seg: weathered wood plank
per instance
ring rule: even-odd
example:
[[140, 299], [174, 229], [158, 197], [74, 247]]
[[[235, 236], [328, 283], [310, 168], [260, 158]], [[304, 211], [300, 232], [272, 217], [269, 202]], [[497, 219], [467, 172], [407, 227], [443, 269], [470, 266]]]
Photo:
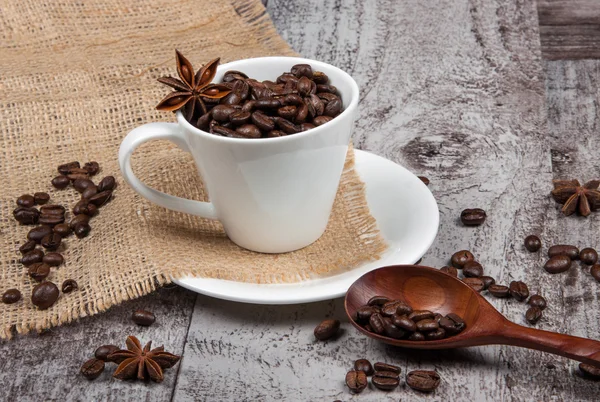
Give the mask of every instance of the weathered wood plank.
[[537, 0], [539, 17], [541, 46], [543, 57], [550, 60], [573, 59], [593, 59], [600, 58], [600, 3], [596, 0]]
[[[532, 283], [532, 290], [560, 298], [540, 271], [543, 257], [524, 253], [521, 240], [530, 233], [540, 233], [546, 242], [556, 227], [554, 211], [546, 193], [552, 176], [546, 130], [536, 5], [526, 0], [500, 1], [455, 0], [420, 1], [268, 1], [268, 9], [280, 33], [302, 55], [335, 64], [354, 75], [362, 92], [354, 140], [356, 146], [382, 155], [431, 178], [431, 188], [441, 207], [441, 225], [438, 239], [422, 263], [434, 266], [444, 265], [455, 250], [472, 248], [489, 273], [505, 283], [518, 278]], [[344, 333], [336, 342], [316, 343], [312, 336], [313, 327], [324, 317], [344, 318], [342, 300], [296, 306], [266, 307], [230, 303], [199, 296], [185, 349], [185, 357], [175, 395], [176, 399], [281, 400], [435, 400], [471, 401], [578, 400], [592, 397], [593, 393], [573, 387], [567, 368], [572, 366], [571, 361], [531, 351], [505, 347], [489, 347], [431, 353], [395, 349], [372, 341], [356, 333], [347, 322], [343, 322]], [[445, 380], [434, 396], [419, 395], [402, 387], [388, 394], [371, 389], [353, 399], [342, 382], [354, 359], [361, 357], [397, 363], [406, 371], [418, 368], [436, 368]], [[464, 228], [457, 223], [460, 209], [479, 206], [490, 211], [487, 224], [479, 228]], [[525, 305], [514, 302], [491, 300], [503, 313], [517, 322], [524, 323]], [[548, 329], [559, 329], [562, 316], [555, 316], [539, 326]]]

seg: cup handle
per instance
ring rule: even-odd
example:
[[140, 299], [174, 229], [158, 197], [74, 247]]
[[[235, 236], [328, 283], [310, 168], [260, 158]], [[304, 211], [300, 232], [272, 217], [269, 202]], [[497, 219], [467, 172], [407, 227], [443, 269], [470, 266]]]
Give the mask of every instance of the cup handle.
[[138, 179], [133, 172], [131, 165], [131, 156], [137, 147], [146, 142], [151, 140], [166, 139], [172, 141], [184, 151], [190, 152], [182, 131], [178, 125], [174, 123], [149, 123], [134, 129], [127, 135], [121, 144], [119, 151], [119, 162], [122, 173], [127, 183], [139, 194], [150, 201], [160, 206], [176, 211], [195, 215], [210, 219], [218, 219], [214, 205], [209, 202], [202, 202], [178, 197], [161, 192], [148, 186]]

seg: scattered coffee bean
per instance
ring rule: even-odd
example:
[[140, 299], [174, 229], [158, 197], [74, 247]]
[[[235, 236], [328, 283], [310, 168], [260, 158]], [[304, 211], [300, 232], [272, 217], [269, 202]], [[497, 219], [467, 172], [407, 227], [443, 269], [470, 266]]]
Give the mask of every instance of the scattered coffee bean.
[[552, 257], [545, 263], [544, 268], [548, 273], [553, 274], [561, 273], [566, 271], [570, 269], [572, 261], [567, 255], [556, 255]]
[[67, 187], [70, 183], [69, 177], [61, 175], [56, 177], [52, 179], [51, 183], [55, 188], [59, 189], [63, 189]]
[[87, 187], [94, 186], [96, 185], [90, 180], [86, 178], [82, 178], [84, 179], [78, 179], [73, 182], [73, 186], [78, 193], [83, 193]]
[[105, 176], [100, 182], [97, 187], [98, 192], [101, 192], [109, 190], [113, 190], [116, 186], [116, 182], [114, 177], [112, 176]]
[[469, 261], [464, 264], [463, 269], [463, 274], [465, 277], [478, 278], [482, 276], [483, 274], [483, 268], [481, 264], [479, 262], [475, 261]]
[[43, 263], [44, 263], [50, 266], [55, 266], [53, 267], [59, 266], [64, 262], [64, 258], [63, 257], [60, 253], [54, 252], [50, 252], [43, 256]]
[[50, 272], [50, 266], [42, 262], [38, 262], [33, 264], [29, 266], [28, 271], [29, 276], [37, 282], [41, 282], [46, 279]]
[[64, 281], [62, 285], [62, 292], [65, 293], [70, 293], [73, 291], [78, 289], [78, 285], [76, 281], [72, 279], [68, 279]]
[[118, 346], [114, 345], [104, 345], [102, 346], [101, 346], [96, 349], [94, 354], [95, 358], [107, 362], [105, 361], [110, 361], [108, 357], [111, 354], [121, 349]]
[[484, 284], [482, 280], [478, 278], [472, 278], [468, 277], [463, 279], [463, 282], [469, 286], [474, 290], [477, 292], [481, 292], [484, 288]]
[[543, 310], [546, 308], [547, 304], [545, 298], [540, 295], [536, 294], [537, 295], [532, 295], [527, 302], [527, 304], [533, 307], [537, 307]]
[[389, 377], [387, 372], [375, 372], [372, 378], [371, 383], [377, 388], [386, 391], [390, 391], [398, 387], [399, 383], [399, 379], [397, 375], [394, 377]]
[[[321, 322], [314, 330], [314, 335], [316, 339], [321, 340], [327, 340], [331, 338], [336, 335], [340, 327], [340, 321], [333, 319], [326, 319]], [[152, 313], [141, 311], [137, 311], [132, 318], [137, 324], [146, 326], [152, 324], [154, 321], [154, 316]], [[135, 315], [139, 313], [144, 313], [136, 321]], [[145, 315], [150, 314], [150, 317]]]
[[81, 214], [76, 216], [70, 221], [69, 226], [71, 230], [74, 230], [77, 225], [80, 224], [88, 224], [91, 218], [87, 215]]
[[89, 186], [81, 193], [83, 199], [88, 199], [97, 194], [98, 192], [97, 186], [93, 185], [95, 186]]
[[434, 390], [439, 386], [440, 382], [440, 376], [434, 371], [416, 370], [409, 372], [406, 376], [406, 384], [413, 389], [424, 392], [430, 392]]
[[105, 362], [101, 360], [96, 358], [92, 358], [84, 363], [81, 368], [80, 371], [83, 376], [89, 380], [93, 380], [97, 378], [101, 375], [104, 370], [105, 366]]
[[67, 237], [68, 236], [72, 233], [72, 231], [68, 224], [64, 223], [60, 223], [62, 224], [58, 224], [53, 227], [53, 232], [59, 235], [63, 238]]
[[77, 237], [81, 239], [87, 236], [91, 230], [91, 228], [89, 224], [85, 223], [78, 223], [74, 228], [74, 232]]
[[526, 320], [531, 324], [535, 324], [541, 319], [542, 315], [542, 309], [534, 306], [529, 308], [526, 312]]
[[494, 284], [488, 287], [488, 292], [493, 296], [499, 298], [505, 298], [509, 296], [510, 294], [509, 289], [507, 286]]
[[409, 319], [407, 315], [400, 315], [396, 314], [391, 317], [391, 319], [393, 324], [399, 328], [405, 331], [409, 332], [413, 332], [417, 330], [417, 326], [415, 322], [410, 319]]
[[74, 169], [78, 169], [81, 167], [79, 162], [77, 161], [73, 161], [75, 162], [71, 162], [63, 164], [57, 167], [58, 171], [61, 175], [66, 175], [70, 174], [73, 170]]
[[464, 330], [466, 326], [465, 322], [458, 314], [450, 313], [444, 317], [439, 320], [439, 326], [445, 330], [448, 335], [453, 335], [458, 333]]
[[433, 319], [434, 317], [434, 313], [428, 310], [414, 310], [413, 312], [409, 314], [408, 318], [415, 322], [420, 322], [418, 321], [429, 319]]
[[589, 365], [591, 364], [579, 363], [579, 368], [582, 374], [586, 377], [597, 380], [600, 379], [600, 364], [599, 366]]
[[24, 225], [37, 224], [40, 216], [39, 211], [35, 208], [17, 207], [13, 212], [13, 216], [20, 224]]
[[29, 252], [34, 250], [36, 246], [36, 242], [32, 240], [29, 240], [20, 246], [19, 250], [23, 255], [29, 253]]
[[469, 226], [477, 226], [483, 224], [486, 218], [486, 213], [483, 209], [477, 208], [472, 209], [466, 209], [461, 212], [461, 220], [464, 225]]
[[587, 265], [591, 265], [595, 264], [598, 260], [598, 254], [596, 250], [592, 248], [585, 248], [580, 251], [579, 257], [581, 261], [582, 262]]
[[548, 250], [548, 257], [552, 258], [552, 257], [560, 255], [565, 255], [572, 260], [579, 258], [579, 250], [577, 247], [570, 245], [553, 245]]
[[395, 365], [388, 364], [383, 362], [376, 362], [373, 366], [375, 371], [383, 371], [392, 372], [398, 375], [401, 373], [401, 368]]
[[482, 276], [478, 278], [483, 282], [484, 290], [487, 290], [489, 287], [490, 286], [495, 284], [495, 279], [489, 276]]
[[379, 334], [383, 334], [385, 330], [385, 323], [382, 315], [378, 313], [373, 313], [369, 319], [369, 323], [375, 333]]
[[40, 205], [46, 204], [49, 200], [50, 198], [49, 194], [48, 194], [44, 192], [37, 192], [35, 193], [34, 194], [34, 200], [35, 204]]
[[407, 339], [413, 341], [424, 341], [425, 339], [424, 335], [422, 333], [418, 332], [413, 332], [415, 333], [411, 333]]
[[593, 278], [594, 277], [599, 283], [600, 281], [600, 264], [594, 264], [591, 269], [590, 272]]
[[428, 186], [430, 182], [428, 178], [424, 176], [418, 176], [419, 179], [427, 186]]
[[350, 370], [346, 375], [345, 382], [349, 389], [354, 393], [360, 393], [368, 386], [368, 381], [366, 373], [362, 371]]
[[35, 286], [32, 291], [31, 302], [41, 310], [47, 309], [53, 305], [58, 299], [59, 295], [59, 289], [53, 282], [45, 281]]
[[529, 295], [529, 291], [527, 286], [524, 282], [520, 281], [512, 281], [509, 286], [509, 292], [512, 297], [517, 300], [522, 302], [523, 301], [527, 299]]
[[439, 269], [441, 271], [454, 277], [458, 277], [458, 272], [456, 268], [452, 266], [445, 266]]
[[360, 359], [355, 361], [354, 366], [354, 370], [359, 371], [363, 371], [367, 376], [371, 376], [374, 372], [373, 368], [371, 364], [368, 360], [364, 359]]
[[374, 296], [367, 301], [367, 305], [372, 306], [381, 306], [390, 301], [387, 297], [381, 296]]
[[524, 245], [527, 250], [531, 252], [535, 252], [539, 250], [541, 247], [541, 241], [538, 236], [532, 235], [530, 235], [526, 237], [524, 241]]
[[112, 194], [112, 190], [106, 190], [104, 191], [96, 194], [89, 199], [89, 202], [94, 205], [98, 207], [100, 207], [107, 203], [111, 198]]
[[43, 251], [38, 249], [35, 249], [23, 255], [21, 259], [21, 263], [25, 266], [30, 266], [33, 264], [42, 262], [44, 256], [44, 252]]
[[92, 161], [93, 162], [88, 162], [84, 164], [83, 169], [85, 169], [90, 176], [93, 176], [97, 174], [100, 169], [98, 162]]
[[42, 239], [41, 244], [44, 248], [48, 250], [53, 251], [57, 250], [61, 244], [62, 238], [59, 234], [55, 233], [52, 233], [47, 235]]
[[16, 202], [18, 206], [29, 208], [34, 206], [35, 205], [35, 201], [33, 196], [29, 194], [24, 194], [19, 197]]
[[[135, 323], [141, 326], [149, 326], [155, 322], [155, 316], [152, 312], [144, 310], [136, 310], [132, 315], [131, 319]], [[316, 333], [316, 328], [315, 331], [315, 336], [317, 336]], [[338, 321], [338, 325], [339, 327], [339, 323]]]
[[52, 229], [51, 227], [46, 225], [41, 225], [43, 226], [38, 226], [30, 230], [27, 235], [27, 239], [35, 241], [38, 245], [41, 242], [44, 237], [52, 233]]
[[468, 261], [473, 261], [475, 260], [474, 256], [470, 251], [466, 250], [462, 250], [453, 254], [451, 258], [451, 262], [453, 266], [461, 270]]
[[21, 298], [21, 294], [19, 290], [17, 289], [7, 289], [2, 295], [2, 302], [5, 304], [13, 304], [18, 302]]

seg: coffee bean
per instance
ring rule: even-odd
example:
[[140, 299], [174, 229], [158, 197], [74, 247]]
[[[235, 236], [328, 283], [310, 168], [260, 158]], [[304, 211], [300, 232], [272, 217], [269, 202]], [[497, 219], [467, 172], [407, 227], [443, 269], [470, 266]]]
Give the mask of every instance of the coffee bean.
[[413, 311], [412, 307], [406, 303], [402, 302], [397, 304], [396, 313], [396, 314], [401, 315], [407, 315], [412, 313]]
[[38, 210], [32, 207], [31, 208], [19, 207], [13, 211], [13, 216], [20, 224], [24, 225], [35, 224], [38, 222], [40, 214]]
[[62, 175], [67, 175], [71, 173], [72, 169], [77, 169], [81, 167], [79, 162], [76, 161], [63, 164], [59, 166], [58, 167], [58, 172]]
[[329, 81], [329, 79], [327, 75], [320, 71], [313, 71], [313, 81], [317, 84], [327, 84]]
[[41, 241], [41, 245], [46, 249], [52, 251], [54, 251], [58, 249], [61, 243], [62, 238], [59, 234], [55, 233], [52, 233], [45, 236], [44, 237]]
[[464, 225], [469, 226], [477, 226], [483, 224], [486, 218], [486, 213], [483, 209], [477, 208], [472, 209], [466, 209], [461, 212], [461, 220]]
[[509, 296], [510, 294], [509, 289], [507, 286], [494, 284], [488, 287], [488, 292], [493, 296], [499, 298], [505, 298]]
[[75, 230], [75, 226], [76, 226], [81, 223], [89, 223], [90, 221], [90, 217], [86, 215], [81, 214], [74, 217], [69, 223], [69, 228], [71, 228], [71, 230]]
[[221, 123], [229, 121], [229, 119], [230, 115], [236, 112], [237, 110], [231, 106], [229, 105], [224, 105], [220, 104], [222, 105], [216, 105], [211, 111], [211, 112], [213, 119]]
[[90, 214], [89, 215], [88, 205], [91, 205], [90, 204], [89, 200], [84, 198], [77, 202], [74, 207], [72, 211], [74, 215], [79, 215], [84, 214], [89, 216]]
[[467, 277], [462, 280], [463, 282], [469, 286], [474, 290], [477, 292], [481, 292], [484, 288], [484, 284], [482, 280], [479, 278], [471, 278]]
[[301, 131], [299, 127], [293, 123], [287, 120], [280, 117], [274, 117], [273, 119], [278, 127], [287, 134], [295, 134], [300, 132]]
[[33, 196], [28, 194], [24, 194], [19, 197], [16, 202], [18, 206], [24, 207], [27, 208], [33, 207], [35, 205], [35, 201]]
[[[340, 327], [340, 321], [333, 319], [326, 319], [321, 322], [314, 330], [314, 335], [316, 339], [321, 340], [326, 340], [331, 338], [336, 335]], [[148, 324], [139, 324], [142, 325], [150, 325]], [[152, 320], [154, 317], [152, 314]]]
[[592, 248], [585, 248], [580, 251], [579, 257], [581, 261], [582, 262], [587, 265], [591, 265], [595, 264], [598, 260], [598, 254], [596, 250]]
[[313, 72], [311, 66], [307, 64], [297, 64], [293, 66], [292, 67], [290, 71], [290, 72], [299, 78], [303, 77], [307, 77], [308, 79], [312, 79], [313, 77]]
[[439, 325], [439, 322], [443, 317], [444, 316], [439, 313], [435, 313], [433, 318]]
[[487, 290], [491, 285], [495, 284], [495, 279], [489, 276], [482, 276], [478, 278], [483, 282], [484, 288], [484, 290]]
[[417, 330], [420, 332], [429, 332], [437, 330], [439, 326], [438, 322], [434, 319], [423, 319], [425, 320], [421, 320], [416, 323]]
[[64, 223], [60, 223], [62, 224], [58, 224], [53, 227], [53, 232], [59, 235], [63, 238], [69, 236], [72, 232], [72, 231], [68, 224]]
[[434, 313], [428, 310], [415, 310], [407, 316], [407, 317], [416, 323], [419, 321], [427, 319], [433, 319], [434, 317]]
[[59, 189], [63, 189], [67, 187], [70, 183], [70, 181], [68, 177], [62, 175], [56, 177], [52, 179], [51, 183], [55, 188]]
[[17, 289], [7, 289], [2, 295], [2, 302], [5, 304], [13, 304], [18, 302], [21, 298], [21, 294], [19, 290]]
[[22, 245], [20, 246], [19, 251], [24, 255], [34, 250], [36, 246], [36, 242], [32, 240], [29, 240]]
[[328, 102], [325, 106], [323, 113], [323, 115], [333, 117], [337, 116], [341, 112], [342, 108], [342, 102], [340, 98], [336, 97], [337, 98], [333, 100]]
[[96, 205], [94, 206], [100, 207], [108, 202], [111, 198], [112, 194], [112, 190], [105, 190], [105, 191], [98, 193], [90, 198], [89, 201], [90, 203]]
[[392, 315], [397, 314], [397, 311], [399, 307], [405, 308], [406, 304], [405, 303], [399, 300], [392, 300], [385, 303], [381, 306], [381, 314], [385, 316], [391, 317]]
[[280, 107], [277, 111], [277, 113], [279, 116], [288, 120], [294, 120], [296, 116], [297, 112], [297, 107], [292, 105], [288, 105], [290, 106], [284, 106]]
[[552, 257], [560, 255], [564, 255], [568, 256], [572, 260], [579, 258], [579, 250], [576, 246], [568, 245], [553, 245], [548, 250], [548, 257]]
[[526, 319], [529, 323], [534, 324], [535, 324], [541, 319], [542, 315], [542, 309], [534, 306], [529, 308], [526, 312]]
[[155, 322], [155, 316], [152, 312], [144, 310], [138, 310], [134, 311], [131, 318], [133, 322], [141, 326], [149, 326]]
[[116, 186], [116, 181], [114, 177], [112, 176], [105, 176], [99, 183], [97, 187], [98, 192], [101, 192], [109, 190], [114, 190]]
[[453, 313], [449, 313], [449, 314], [442, 318], [439, 322], [440, 327], [444, 329], [448, 335], [454, 335], [464, 330], [466, 326], [465, 321], [458, 315]]
[[40, 224], [45, 225], [52, 227], [56, 225], [64, 222], [64, 215], [46, 215], [42, 214], [38, 220], [39, 225]]
[[233, 70], [228, 70], [225, 74], [223, 78], [223, 82], [227, 83], [228, 82], [233, 82], [237, 80], [243, 80], [249, 77], [245, 74], [241, 72]]
[[483, 268], [481, 264], [476, 261], [468, 261], [464, 264], [463, 269], [463, 274], [465, 277], [478, 278], [482, 276], [483, 274]]
[[91, 186], [95, 186], [95, 184], [90, 180], [86, 178], [82, 178], [84, 179], [78, 179], [73, 182], [73, 186], [78, 193], [83, 193], [83, 191], [87, 188]]
[[101, 360], [96, 358], [92, 358], [84, 363], [81, 368], [80, 371], [83, 376], [89, 380], [93, 380], [97, 378], [101, 375], [104, 370], [105, 362]]
[[397, 376], [391, 378], [385, 375], [386, 372], [375, 372], [372, 378], [371, 383], [377, 388], [381, 390], [388, 391], [394, 390], [399, 384], [399, 379]]
[[382, 315], [378, 313], [373, 313], [369, 319], [369, 323], [375, 333], [379, 334], [383, 334], [385, 330], [385, 324], [383, 320], [383, 316]]
[[30, 265], [28, 269], [28, 273], [31, 278], [38, 282], [43, 281], [49, 275], [50, 271], [50, 266], [42, 262], [38, 262]]
[[387, 317], [383, 317], [384, 329], [384, 334], [389, 337], [395, 339], [400, 339], [406, 335], [405, 331], [399, 328], [392, 323], [391, 318]]
[[531, 306], [540, 308], [542, 310], [546, 309], [547, 303], [545, 299], [545, 298], [540, 295], [535, 294], [537, 295], [532, 295], [527, 302], [527, 304]]
[[446, 333], [444, 329], [443, 328], [439, 328], [435, 330], [425, 333], [424, 336], [426, 340], [438, 340], [442, 339], [446, 337]]
[[591, 269], [590, 272], [593, 278], [594, 277], [599, 283], [600, 281], [600, 264], [594, 264]]
[[434, 390], [439, 386], [440, 382], [440, 376], [434, 371], [416, 370], [409, 372], [406, 376], [406, 384], [413, 389], [424, 392], [430, 392]]
[[427, 186], [429, 185], [430, 181], [427, 177], [423, 176], [418, 176], [419, 179]]
[[369, 332], [374, 332], [372, 327], [368, 324], [365, 324], [364, 327], [365, 330]]
[[400, 315], [396, 314], [391, 317], [391, 319], [393, 324], [399, 328], [405, 331], [412, 332], [416, 331], [417, 327], [415, 322], [410, 319], [409, 319], [407, 315]]
[[332, 120], [332, 117], [326, 116], [318, 116], [314, 118], [312, 122], [317, 127], [322, 125]]
[[260, 138], [262, 134], [260, 130], [256, 125], [252, 124], [244, 124], [243, 126], [237, 127], [235, 131], [241, 136], [245, 138]]
[[95, 358], [107, 362], [105, 361], [110, 361], [108, 356], [113, 353], [121, 349], [118, 346], [114, 345], [104, 345], [102, 346], [101, 346], [96, 349], [94, 354]]
[[84, 164], [83, 169], [86, 170], [89, 175], [92, 176], [96, 175], [99, 172], [100, 168], [98, 162], [92, 161]]
[[72, 279], [68, 279], [64, 281], [61, 288], [63, 293], [70, 293], [73, 291], [78, 289], [78, 285], [76, 281]]
[[547, 272], [552, 274], [561, 273], [566, 271], [571, 268], [572, 260], [566, 255], [556, 255], [552, 257], [545, 263], [544, 268]]
[[453, 254], [451, 258], [451, 262], [453, 266], [461, 270], [468, 261], [473, 261], [475, 260], [474, 256], [470, 251], [466, 250], [462, 250]]
[[346, 384], [350, 390], [354, 393], [360, 393], [367, 387], [368, 383], [367, 375], [363, 371], [359, 371], [351, 370], [346, 375], [345, 380]]
[[265, 99], [257, 99], [255, 102], [255, 107], [258, 109], [274, 109], [278, 108], [282, 105], [279, 99], [273, 98], [269, 98]]
[[313, 124], [304, 122], [306, 123], [301, 123], [299, 126], [301, 130], [302, 131], [306, 131], [315, 128], [315, 126]]
[[520, 281], [512, 281], [509, 286], [509, 292], [512, 297], [517, 300], [522, 302], [523, 301], [527, 299], [529, 295], [529, 291], [527, 286], [524, 282]]
[[44, 253], [42, 250], [34, 249], [29, 252], [24, 254], [21, 258], [21, 264], [25, 265], [27, 267], [31, 265], [36, 263], [41, 262], [44, 257]]
[[332, 94], [336, 94], [338, 93], [338, 89], [334, 86], [333, 85], [321, 84], [317, 84], [317, 92], [320, 93], [327, 92]]
[[34, 200], [35, 204], [40, 205], [46, 204], [49, 200], [50, 198], [49, 194], [48, 194], [44, 192], [37, 192], [35, 193], [34, 194]]
[[361, 322], [368, 322], [370, 316], [374, 313], [379, 311], [372, 306], [362, 306], [357, 310], [356, 315], [356, 321]]
[[401, 368], [398, 366], [389, 364], [382, 362], [376, 362], [373, 367], [375, 371], [385, 371], [394, 373], [398, 376], [401, 372]]
[[355, 361], [354, 366], [354, 370], [359, 371], [363, 371], [367, 376], [371, 376], [374, 372], [373, 368], [371, 364], [368, 360], [364, 359], [360, 359]]
[[592, 379], [596, 379], [596, 380], [600, 379], [600, 364], [599, 366], [589, 365], [591, 364], [580, 363], [579, 365], [579, 369], [584, 376]]
[[526, 237], [524, 241], [524, 245], [527, 250], [531, 252], [535, 252], [539, 250], [541, 247], [541, 241], [538, 236], [532, 235], [530, 235]]
[[59, 253], [55, 252], [51, 252], [44, 255], [42, 262], [50, 266], [57, 266], [61, 265], [64, 261], [64, 260], [63, 256]]
[[387, 297], [378, 295], [372, 297], [368, 300], [367, 305], [372, 306], [382, 306], [386, 303], [390, 301]]
[[50, 205], [45, 205], [40, 208], [40, 211], [41, 215], [45, 215], [58, 216], [64, 215], [66, 211], [64, 207], [62, 205], [52, 204], [48, 204]]
[[424, 341], [425, 339], [424, 335], [419, 332], [415, 332], [411, 334], [410, 335], [407, 339], [413, 341]]
[[233, 125], [238, 126], [242, 125], [247, 124], [251, 121], [251, 114], [252, 113], [243, 111], [239, 110], [241, 111], [237, 111], [229, 116], [230, 121]]
[[74, 228], [74, 232], [77, 237], [81, 239], [87, 236], [91, 230], [91, 228], [89, 224], [85, 223], [78, 223]]
[[454, 277], [458, 277], [458, 272], [456, 268], [452, 266], [445, 266], [439, 269], [441, 271]]
[[93, 185], [94, 186], [89, 186], [81, 193], [83, 199], [88, 199], [97, 194], [98, 192], [97, 186]]

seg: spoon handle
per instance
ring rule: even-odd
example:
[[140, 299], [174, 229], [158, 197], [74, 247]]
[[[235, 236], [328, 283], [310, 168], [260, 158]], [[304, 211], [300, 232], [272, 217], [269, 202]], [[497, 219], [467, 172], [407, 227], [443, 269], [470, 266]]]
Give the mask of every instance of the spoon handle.
[[600, 341], [536, 329], [526, 327], [507, 321], [501, 332], [501, 338], [498, 343], [534, 349], [562, 356], [592, 365], [600, 366]]

